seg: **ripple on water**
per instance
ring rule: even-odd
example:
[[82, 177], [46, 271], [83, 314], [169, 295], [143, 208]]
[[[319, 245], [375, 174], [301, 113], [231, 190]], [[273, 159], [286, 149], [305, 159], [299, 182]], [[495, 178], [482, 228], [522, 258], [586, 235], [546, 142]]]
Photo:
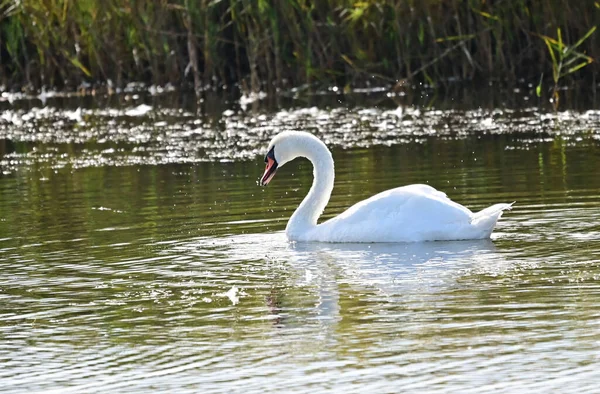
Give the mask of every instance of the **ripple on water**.
[[[60, 110], [55, 108], [4, 111], [0, 123], [0, 165], [7, 176], [0, 176], [0, 380], [2, 392], [242, 392], [246, 393], [343, 391], [350, 393], [402, 391], [411, 392], [528, 392], [597, 392], [600, 345], [600, 250], [598, 246], [600, 213], [597, 149], [600, 114], [597, 110], [547, 113], [531, 108], [516, 110], [444, 110], [437, 108], [291, 108], [262, 113], [232, 110], [212, 119], [154, 105], [141, 107], [137, 102], [125, 108]], [[491, 241], [408, 244], [289, 244], [281, 230], [311, 183], [312, 169], [302, 161], [284, 168], [267, 190], [255, 187], [261, 160], [256, 158], [269, 138], [282, 128], [311, 130], [333, 145], [337, 171], [335, 192], [325, 214], [327, 218], [381, 190], [407, 183], [429, 183], [476, 211], [491, 203], [517, 201], [513, 210], [502, 217]]]
[[[408, 391], [430, 390], [444, 392], [477, 387], [483, 391], [554, 390], [569, 384], [593, 392], [596, 361], [600, 307], [596, 300], [600, 289], [594, 277], [600, 264], [532, 261], [502, 246], [508, 236], [503, 235], [492, 241], [404, 244], [290, 244], [278, 233], [193, 238], [146, 245], [158, 251], [155, 257], [124, 260], [102, 267], [103, 283], [61, 280], [49, 284], [42, 275], [30, 277], [29, 286], [40, 296], [42, 282], [54, 296], [41, 298], [51, 308], [30, 314], [2, 312], [5, 366], [0, 378], [16, 389], [70, 392], [140, 391], [155, 389], [193, 392], [202, 387], [213, 392], [244, 390], [254, 392], [281, 390], [302, 392], [333, 385], [346, 391], [387, 390], [390, 381], [401, 378]], [[78, 267], [80, 278], [91, 277], [99, 269], [92, 262]], [[234, 297], [227, 293], [238, 287]], [[4, 289], [18, 286], [10, 283]]]

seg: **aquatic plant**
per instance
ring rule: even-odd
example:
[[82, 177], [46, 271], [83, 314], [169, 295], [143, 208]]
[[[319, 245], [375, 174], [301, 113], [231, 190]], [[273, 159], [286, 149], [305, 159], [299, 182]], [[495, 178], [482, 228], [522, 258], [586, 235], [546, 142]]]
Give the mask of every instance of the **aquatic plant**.
[[[549, 52], [552, 65], [552, 75], [554, 83], [552, 93], [552, 98], [555, 108], [558, 108], [559, 99], [558, 86], [561, 79], [567, 75], [571, 74], [592, 63], [593, 58], [583, 53], [576, 51], [596, 30], [596, 26], [593, 26], [589, 31], [574, 44], [570, 46], [564, 43], [560, 28], [557, 29], [557, 39], [552, 38], [544, 35], [540, 35], [547, 47]], [[537, 89], [537, 95], [540, 96], [541, 84], [541, 79]]]

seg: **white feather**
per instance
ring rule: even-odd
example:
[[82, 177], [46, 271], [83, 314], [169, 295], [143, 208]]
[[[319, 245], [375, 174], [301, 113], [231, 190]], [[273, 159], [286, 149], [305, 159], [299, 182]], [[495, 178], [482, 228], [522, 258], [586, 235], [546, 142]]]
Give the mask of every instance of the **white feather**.
[[385, 191], [354, 205], [338, 216], [317, 225], [317, 221], [328, 202], [333, 189], [334, 177], [334, 165], [332, 156], [325, 144], [311, 134], [303, 132], [282, 132], [275, 137], [269, 146], [269, 150], [273, 147], [276, 160], [280, 166], [297, 157], [307, 157], [314, 165], [314, 179], [310, 191], [290, 219], [286, 228], [286, 235], [290, 241], [345, 242], [413, 242], [443, 240], [460, 240], [489, 238], [503, 211], [511, 208], [512, 204], [497, 204], [475, 213], [448, 198], [445, 193], [439, 191], [430, 186], [418, 184], [405, 186]]

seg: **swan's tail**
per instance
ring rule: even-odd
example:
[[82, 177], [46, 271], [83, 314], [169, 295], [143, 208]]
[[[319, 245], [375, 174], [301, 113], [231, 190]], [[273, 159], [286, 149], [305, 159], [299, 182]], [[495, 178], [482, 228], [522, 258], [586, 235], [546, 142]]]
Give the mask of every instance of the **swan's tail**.
[[486, 238], [490, 236], [498, 220], [501, 216], [504, 210], [511, 210], [513, 205], [516, 202], [513, 202], [509, 204], [504, 203], [496, 204], [480, 211], [474, 214], [471, 220], [471, 225], [479, 229], [482, 233], [482, 238]]

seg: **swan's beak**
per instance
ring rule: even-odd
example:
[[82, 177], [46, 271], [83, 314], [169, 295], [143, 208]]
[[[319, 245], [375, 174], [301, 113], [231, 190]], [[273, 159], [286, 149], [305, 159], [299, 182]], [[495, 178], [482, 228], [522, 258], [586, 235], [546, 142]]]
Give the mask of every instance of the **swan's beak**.
[[263, 175], [260, 182], [260, 186], [266, 186], [271, 180], [274, 176], [276, 172], [278, 165], [277, 161], [275, 159], [274, 155], [274, 151], [275, 150], [271, 149], [265, 158], [266, 167]]

